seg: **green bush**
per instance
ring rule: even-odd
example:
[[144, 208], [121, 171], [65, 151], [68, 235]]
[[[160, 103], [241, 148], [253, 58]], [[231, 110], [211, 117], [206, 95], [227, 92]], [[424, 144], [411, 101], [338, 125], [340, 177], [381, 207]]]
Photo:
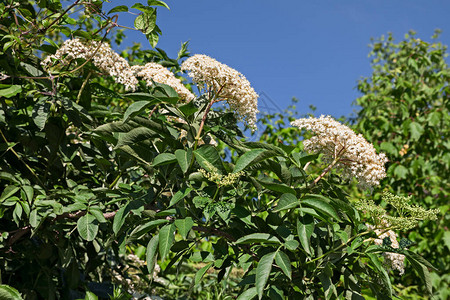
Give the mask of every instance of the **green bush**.
[[[404, 197], [384, 196], [387, 202], [404, 209], [399, 216], [390, 215], [390, 225], [385, 223], [386, 210], [370, 202], [351, 203], [345, 190], [349, 179], [356, 176], [364, 188], [377, 187], [376, 181], [384, 176], [384, 157], [376, 154], [371, 144], [334, 120], [299, 119], [294, 127], [279, 132], [285, 137], [293, 136], [293, 143], [247, 141], [237, 124], [239, 119], [252, 128], [255, 121], [256, 95], [248, 82], [236, 71], [207, 57], [195, 56], [188, 58], [187, 45], [183, 44], [177, 58], [172, 60], [162, 49], [143, 51], [136, 45], [121, 58], [106, 42], [113, 37], [119, 44], [124, 32], [110, 33], [119, 26], [117, 13], [128, 11], [128, 6], [119, 6], [106, 13], [102, 11], [102, 1], [73, 2], [68, 10], [58, 1], [9, 1], [0, 5], [0, 138], [0, 232], [1, 296], [7, 299], [90, 299], [101, 298], [126, 299], [157, 295], [165, 298], [226, 299], [274, 298], [279, 299], [362, 299], [368, 294], [391, 299], [396, 293], [385, 265], [406, 258], [418, 273], [431, 294], [430, 263], [409, 249], [408, 241], [397, 241], [395, 231], [417, 219], [434, 218], [434, 212], [411, 208]], [[136, 4], [132, 6], [141, 12], [136, 18], [135, 27], [143, 32], [154, 48], [161, 32], [156, 23], [156, 8], [168, 6], [160, 1], [149, 0], [148, 5]], [[181, 69], [195, 78], [200, 94], [196, 96], [180, 82]], [[313, 124], [326, 123], [338, 131], [325, 132]], [[302, 129], [309, 128], [308, 140], [301, 143]], [[216, 109], [216, 102], [228, 103], [229, 108]], [[71, 12], [85, 11], [71, 19]], [[348, 166], [358, 169], [350, 175]], [[369, 154], [361, 160], [357, 153]], [[376, 175], [369, 167], [379, 168]], [[401, 272], [403, 264], [394, 267]], [[271, 139], [270, 129], [265, 137]]]

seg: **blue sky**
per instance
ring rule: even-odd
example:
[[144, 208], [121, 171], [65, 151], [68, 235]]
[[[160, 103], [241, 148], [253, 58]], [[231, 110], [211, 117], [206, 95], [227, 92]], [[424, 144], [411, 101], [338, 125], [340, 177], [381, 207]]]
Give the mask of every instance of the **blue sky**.
[[[309, 112], [308, 106], [311, 104], [317, 107], [315, 115], [328, 114], [338, 117], [343, 115], [348, 116], [357, 108], [351, 104], [359, 95], [356, 89], [357, 79], [371, 74], [370, 62], [368, 57], [370, 38], [393, 32], [396, 41], [402, 40], [405, 33], [412, 29], [416, 31], [419, 38], [428, 41], [436, 28], [444, 30], [439, 39], [448, 46], [450, 42], [450, 1], [419, 0], [389, 0], [367, 1], [358, 0], [294, 1], [258, 1], [166, 0], [171, 9], [159, 8], [157, 23], [163, 33], [157, 47], [164, 49], [171, 57], [175, 57], [182, 41], [190, 40], [189, 48], [192, 54], [206, 54], [236, 69], [245, 75], [265, 103], [271, 108], [279, 107], [285, 109], [293, 96], [301, 100], [297, 107], [300, 114]], [[120, 47], [125, 47], [139, 41], [146, 49], [151, 47], [140, 32], [126, 31], [127, 38]], [[119, 24], [131, 26], [135, 16], [122, 12], [119, 17]], [[135, 1], [114, 1], [104, 9], [123, 4], [131, 6]], [[260, 111], [268, 110], [261, 106]], [[270, 104], [269, 98], [276, 104]]]

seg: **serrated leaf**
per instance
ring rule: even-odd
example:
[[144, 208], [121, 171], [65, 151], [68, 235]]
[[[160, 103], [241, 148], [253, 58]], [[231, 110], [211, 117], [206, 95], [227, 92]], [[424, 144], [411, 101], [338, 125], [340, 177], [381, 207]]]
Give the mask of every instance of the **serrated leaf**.
[[292, 275], [291, 262], [289, 258], [285, 253], [281, 251], [277, 251], [275, 256], [275, 260], [276, 264], [280, 267], [286, 276], [290, 279], [292, 279]]
[[168, 224], [170, 225], [166, 225], [160, 229], [159, 236], [159, 253], [161, 258], [161, 262], [163, 262], [166, 256], [169, 252], [171, 247], [174, 240], [175, 226], [174, 224]]
[[170, 153], [162, 153], [155, 157], [152, 164], [154, 166], [164, 165], [172, 163], [177, 161], [176, 157], [174, 154]]
[[0, 197], [0, 202], [1, 202], [7, 199], [15, 194], [19, 189], [19, 187], [11, 185], [8, 185], [3, 191]]
[[284, 210], [290, 209], [298, 206], [300, 203], [296, 196], [290, 193], [284, 193], [286, 194], [282, 194], [275, 209], [272, 211], [277, 212]]
[[288, 240], [290, 241], [286, 241], [285, 244], [284, 244], [287, 249], [291, 251], [295, 251], [298, 247], [300, 245], [298, 241], [296, 240]]
[[132, 144], [136, 144], [140, 142], [144, 141], [148, 139], [154, 138], [159, 136], [156, 132], [148, 128], [144, 127], [137, 127], [139, 128], [135, 128], [128, 132], [119, 134], [118, 142], [117, 143], [116, 148], [117, 148]]
[[190, 163], [192, 159], [192, 155], [193, 155], [192, 149], [189, 148], [186, 152], [186, 150], [178, 149], [175, 151], [175, 155], [179, 165], [183, 173], [186, 173], [189, 167]]
[[81, 237], [87, 241], [93, 241], [95, 238], [98, 232], [98, 228], [99, 228], [97, 219], [92, 215], [91, 214], [87, 214], [78, 219], [77, 224], [77, 229]]
[[267, 233], [253, 233], [240, 238], [236, 242], [236, 244], [260, 243], [274, 243], [279, 244], [281, 243], [279, 239], [277, 237]]
[[149, 274], [153, 274], [153, 270], [156, 262], [157, 248], [158, 250], [159, 240], [159, 235], [156, 235], [152, 237], [147, 246], [146, 253], [146, 259], [147, 267]]
[[337, 220], [341, 220], [340, 219], [335, 209], [328, 203], [318, 195], [307, 195], [299, 202], [303, 205], [305, 205], [313, 208], [317, 211], [321, 212]]
[[197, 285], [200, 281], [201, 279], [209, 268], [213, 265], [213, 262], [211, 262], [209, 263], [196, 272], [194, 279], [194, 285]]
[[299, 219], [297, 219], [297, 234], [299, 238], [301, 244], [303, 248], [307, 253], [311, 255], [310, 246], [310, 238], [314, 230], [314, 220], [312, 216], [308, 215], [304, 215], [303, 217], [299, 217]]
[[142, 101], [138, 101], [131, 104], [124, 113], [123, 122], [126, 122], [131, 118], [139, 114], [143, 111], [148, 107], [153, 105], [159, 102], [158, 100], [153, 99], [149, 101], [144, 100]]
[[125, 5], [119, 5], [121, 6], [117, 6], [111, 9], [107, 14], [109, 14], [119, 12], [128, 12], [128, 7]]
[[0, 286], [0, 299], [5, 300], [23, 300], [20, 293], [14, 288], [8, 285], [2, 284]]
[[131, 231], [127, 238], [127, 243], [128, 243], [136, 239], [138, 239], [147, 233], [154, 228], [158, 227], [160, 225], [165, 224], [169, 222], [169, 220], [163, 219], [157, 219], [144, 224], [138, 226]]
[[392, 298], [392, 288], [389, 276], [376, 255], [366, 253], [367, 257], [369, 257], [370, 261], [372, 262], [372, 266], [374, 266], [380, 276], [383, 283], [386, 288], [387, 295], [385, 295], [389, 297], [389, 299]]
[[178, 219], [174, 222], [176, 227], [177, 227], [180, 234], [185, 240], [187, 236], [192, 227], [193, 227], [194, 223], [193, 219], [190, 217], [189, 217], [182, 219]]
[[188, 117], [198, 111], [198, 108], [195, 106], [194, 101], [191, 101], [187, 103], [178, 107], [179, 110], [187, 117]]
[[246, 290], [236, 299], [239, 300], [250, 300], [257, 296], [257, 291], [256, 287], [252, 287], [252, 288]]
[[263, 294], [264, 288], [266, 284], [272, 268], [272, 266], [275, 256], [277, 252], [273, 252], [263, 256], [259, 262], [256, 271], [255, 284], [257, 291], [257, 292], [259, 299], [261, 299]]
[[189, 188], [184, 188], [181, 190], [175, 193], [173, 197], [172, 196], [171, 200], [169, 204], [169, 207], [173, 206], [189, 194], [192, 190], [192, 188], [188, 187]]
[[12, 85], [9, 87], [4, 89], [0, 89], [0, 97], [4, 97], [8, 98], [12, 97], [16, 95], [22, 91], [22, 87], [19, 85]]
[[222, 161], [218, 152], [216, 148], [210, 145], [205, 145], [194, 151], [194, 155], [195, 155], [197, 161], [201, 167], [210, 172], [216, 172], [222, 175], [224, 170], [223, 166]]
[[276, 152], [264, 149], [254, 149], [245, 153], [237, 160], [233, 173], [236, 173], [243, 170], [247, 167], [251, 165], [262, 161], [270, 157], [276, 156], [277, 154]]
[[147, 4], [150, 6], [161, 6], [166, 8], [170, 10], [169, 6], [164, 2], [163, 1], [155, 0], [148, 0]]
[[117, 234], [123, 225], [127, 216], [129, 212], [128, 208], [128, 205], [125, 205], [118, 210], [114, 217], [113, 224], [113, 231], [117, 236]]

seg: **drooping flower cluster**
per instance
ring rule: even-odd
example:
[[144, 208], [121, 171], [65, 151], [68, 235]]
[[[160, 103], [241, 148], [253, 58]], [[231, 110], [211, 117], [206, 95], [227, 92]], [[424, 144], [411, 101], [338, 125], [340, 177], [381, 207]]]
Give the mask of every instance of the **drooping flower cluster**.
[[55, 54], [47, 57], [41, 62], [44, 67], [48, 67], [55, 61], [59, 63], [67, 64], [75, 59], [81, 58], [87, 60], [91, 59], [94, 65], [111, 76], [113, 76], [116, 82], [124, 85], [126, 90], [135, 90], [138, 81], [128, 63], [125, 59], [112, 50], [109, 44], [97, 41], [92, 41], [84, 42], [79, 39], [70, 39], [65, 41]]
[[303, 118], [292, 122], [291, 125], [303, 129], [311, 131], [316, 135], [307, 140], [303, 141], [304, 149], [308, 152], [319, 153], [323, 153], [323, 160], [327, 163], [334, 164], [335, 168], [342, 170], [344, 177], [348, 179], [355, 177], [358, 182], [358, 186], [363, 189], [370, 189], [379, 184], [380, 180], [386, 177], [385, 164], [388, 161], [384, 153], [377, 154], [375, 149], [361, 134], [357, 135], [352, 129], [338, 122], [329, 116], [322, 116], [319, 118]]
[[182, 84], [181, 80], [175, 77], [173, 73], [166, 68], [156, 63], [148, 63], [143, 66], [136, 65], [131, 67], [136, 77], [142, 77], [146, 81], [148, 86], [152, 85], [152, 81], [165, 84], [171, 86], [178, 93], [181, 98], [189, 102], [196, 97]]
[[221, 63], [210, 57], [205, 55], [194, 55], [186, 60], [181, 67], [183, 71], [188, 71], [190, 76], [194, 82], [200, 85], [205, 85], [208, 91], [213, 92], [217, 100], [226, 100], [230, 106], [231, 109], [235, 111], [238, 118], [242, 120], [250, 127], [254, 129], [256, 126], [257, 102], [258, 96], [244, 75], [226, 65]]
[[[379, 228], [375, 229], [375, 226], [371, 225], [367, 225], [368, 228], [374, 231], [378, 238], [373, 240], [375, 244], [381, 246], [385, 244], [385, 240], [387, 237], [389, 246], [395, 249], [399, 249], [399, 244], [397, 240], [397, 234], [393, 230], [389, 230], [383, 229], [389, 227], [389, 223], [385, 222], [383, 228]], [[402, 254], [390, 252], [384, 252], [383, 254], [385, 258], [386, 263], [394, 270], [398, 270], [401, 276], [404, 272], [404, 262], [405, 256]]]
[[114, 78], [116, 82], [124, 85], [126, 90], [136, 90], [138, 83], [137, 77], [141, 77], [146, 81], [148, 85], [152, 85], [152, 81], [168, 85], [175, 89], [181, 98], [187, 101], [194, 99], [194, 95], [188, 90], [174, 74], [164, 67], [156, 63], [149, 63], [143, 66], [136, 66], [130, 67], [129, 63], [121, 56], [111, 49], [110, 44], [97, 41], [88, 41], [84, 42], [79, 39], [71, 39], [65, 41], [55, 54], [47, 57], [41, 63], [45, 68], [49, 68], [52, 64], [57, 63], [67, 64], [77, 59], [91, 60], [96, 67]]

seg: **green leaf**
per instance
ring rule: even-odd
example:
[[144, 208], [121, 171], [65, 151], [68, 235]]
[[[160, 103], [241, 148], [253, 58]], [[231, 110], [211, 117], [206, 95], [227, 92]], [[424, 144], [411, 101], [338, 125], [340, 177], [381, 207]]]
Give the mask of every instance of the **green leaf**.
[[176, 157], [174, 154], [170, 153], [162, 153], [155, 157], [152, 164], [153, 166], [166, 165], [175, 162], [176, 162]]
[[87, 291], [85, 296], [84, 300], [98, 300], [98, 297], [93, 293], [89, 291]]
[[140, 238], [154, 228], [158, 226], [169, 222], [169, 220], [163, 219], [157, 219], [138, 226], [131, 231], [127, 238], [127, 243]]
[[170, 204], [169, 202], [169, 207], [173, 206], [189, 194], [192, 190], [192, 188], [188, 187], [189, 188], [184, 188], [181, 190], [175, 193], [175, 194], [171, 199]]
[[118, 210], [114, 217], [113, 224], [113, 231], [117, 236], [117, 234], [123, 225], [127, 216], [129, 212], [128, 205], [125, 205]]
[[164, 2], [163, 1], [155, 0], [148, 0], [147, 4], [150, 6], [161, 6], [166, 8], [170, 10], [169, 6]]
[[39, 101], [34, 107], [33, 109], [32, 116], [34, 122], [39, 129], [39, 130], [43, 130], [47, 121], [48, 115], [50, 110], [51, 104], [44, 100], [43, 101]]
[[263, 256], [259, 262], [256, 271], [255, 285], [257, 290], [257, 292], [259, 299], [261, 299], [263, 294], [264, 288], [266, 284], [271, 271], [273, 262], [276, 254], [278, 252], [273, 252]]
[[312, 216], [308, 215], [304, 215], [303, 217], [299, 217], [299, 219], [297, 219], [297, 234], [299, 238], [301, 244], [303, 248], [307, 253], [311, 255], [310, 244], [310, 238], [314, 230], [314, 220]]
[[321, 197], [318, 195], [306, 195], [305, 198], [301, 199], [301, 204], [304, 205], [311, 207], [318, 211], [323, 213], [339, 221], [340, 219], [335, 210], [329, 203], [325, 202], [326, 197]]
[[239, 300], [250, 300], [257, 296], [257, 291], [256, 287], [252, 287], [252, 288], [246, 290], [236, 299]]
[[187, 117], [188, 117], [198, 111], [198, 108], [195, 106], [194, 101], [191, 101], [187, 103], [178, 107], [181, 112]]
[[395, 174], [398, 178], [405, 179], [407, 178], [409, 171], [405, 166], [401, 165], [397, 165], [394, 170], [394, 176]]
[[254, 149], [245, 153], [237, 160], [233, 173], [236, 173], [243, 170], [247, 167], [253, 164], [257, 163], [266, 159], [274, 156], [278, 154], [276, 152], [264, 149]]
[[179, 165], [183, 173], [186, 173], [189, 167], [190, 163], [192, 159], [192, 155], [193, 155], [192, 149], [189, 148], [186, 152], [186, 150], [178, 149], [175, 151], [175, 155]]
[[431, 126], [435, 126], [439, 124], [441, 120], [441, 117], [439, 112], [435, 111], [429, 114], [427, 118], [428, 124]]
[[144, 101], [138, 101], [131, 104], [127, 109], [124, 114], [123, 118], [123, 122], [126, 122], [131, 118], [139, 114], [143, 111], [148, 107], [153, 105], [159, 102], [159, 101], [155, 99], [151, 99], [150, 101], [142, 100]]
[[281, 193], [289, 193], [295, 195], [296, 195], [296, 193], [295, 189], [294, 189], [289, 186], [285, 184], [282, 184], [258, 180], [259, 183], [269, 190]]
[[156, 132], [150, 129], [143, 127], [137, 127], [139, 128], [135, 128], [128, 132], [124, 133], [120, 133], [116, 147], [117, 148], [128, 145], [132, 145], [150, 139], [152, 139], [159, 136]]
[[8, 98], [12, 97], [16, 95], [22, 91], [22, 87], [19, 85], [13, 85], [5, 89], [0, 89], [0, 97], [4, 97]]
[[288, 256], [283, 252], [279, 250], [279, 251], [276, 252], [275, 261], [276, 263], [282, 270], [289, 279], [292, 279], [292, 277], [291, 262]]
[[370, 254], [366, 253], [367, 257], [369, 257], [373, 267], [378, 271], [377, 273], [379, 274], [382, 281], [386, 289], [387, 295], [385, 295], [389, 297], [389, 299], [392, 298], [392, 288], [389, 276], [387, 272], [379, 260], [377, 255], [373, 254]]
[[[155, 28], [156, 24], [156, 10], [151, 8], [146, 8], [146, 11], [145, 11], [137, 17], [136, 18], [134, 24], [135, 28], [141, 31], [145, 34], [147, 35], [151, 33]], [[131, 7], [139, 9], [134, 5]]]
[[432, 288], [432, 284], [429, 270], [426, 266], [422, 264], [411, 256], [408, 256], [408, 259], [411, 264], [418, 273], [420, 277], [424, 283], [427, 291], [429, 295], [433, 294]]
[[87, 214], [78, 219], [77, 224], [77, 229], [81, 237], [87, 241], [93, 241], [95, 238], [98, 232], [99, 227], [98, 225], [98, 221], [94, 216], [90, 214]]
[[153, 274], [153, 270], [155, 265], [157, 252], [158, 247], [159, 243], [159, 235], [154, 235], [147, 245], [146, 256], [147, 267], [149, 274]]
[[253, 233], [240, 238], [236, 242], [236, 244], [240, 244], [259, 243], [274, 243], [279, 244], [281, 243], [279, 239], [277, 237], [267, 233]]
[[397, 155], [398, 153], [398, 151], [391, 142], [382, 142], [380, 145], [380, 149], [388, 153], [393, 155]]
[[290, 209], [298, 206], [300, 203], [296, 196], [290, 193], [284, 193], [286, 194], [282, 194], [275, 209], [274, 208], [274, 212], [278, 212], [284, 210]]
[[117, 6], [111, 9], [107, 14], [109, 14], [119, 12], [128, 12], [128, 7], [125, 5], [119, 5], [121, 6]]
[[175, 226], [174, 224], [168, 224], [161, 228], [159, 234], [159, 253], [161, 258], [161, 262], [163, 262], [167, 254], [168, 254], [174, 240]]
[[286, 244], [284, 244], [287, 249], [291, 251], [295, 251], [298, 247], [299, 246], [299, 242], [296, 240], [289, 240], [284, 243]]
[[1, 196], [0, 197], [0, 202], [2, 202], [15, 194], [20, 188], [16, 186], [10, 185], [8, 185], [3, 191]]
[[416, 141], [419, 140], [419, 139], [424, 132], [424, 129], [419, 123], [415, 122], [411, 122], [409, 125], [409, 127], [411, 135], [411, 139]]
[[224, 170], [223, 166], [222, 161], [218, 152], [216, 148], [210, 145], [204, 145], [198, 149], [194, 151], [194, 155], [195, 155], [197, 161], [201, 167], [210, 172], [216, 172], [222, 175]]
[[208, 269], [212, 266], [214, 262], [211, 262], [209, 263], [196, 272], [194, 279], [194, 285], [197, 285]]
[[5, 300], [23, 300], [23, 299], [18, 291], [14, 288], [8, 285], [2, 284], [0, 286], [0, 299]]
[[189, 232], [194, 224], [194, 222], [192, 218], [190, 217], [189, 217], [182, 219], [178, 219], [174, 222], [176, 227], [177, 227], [180, 234], [184, 239], [186, 239]]

